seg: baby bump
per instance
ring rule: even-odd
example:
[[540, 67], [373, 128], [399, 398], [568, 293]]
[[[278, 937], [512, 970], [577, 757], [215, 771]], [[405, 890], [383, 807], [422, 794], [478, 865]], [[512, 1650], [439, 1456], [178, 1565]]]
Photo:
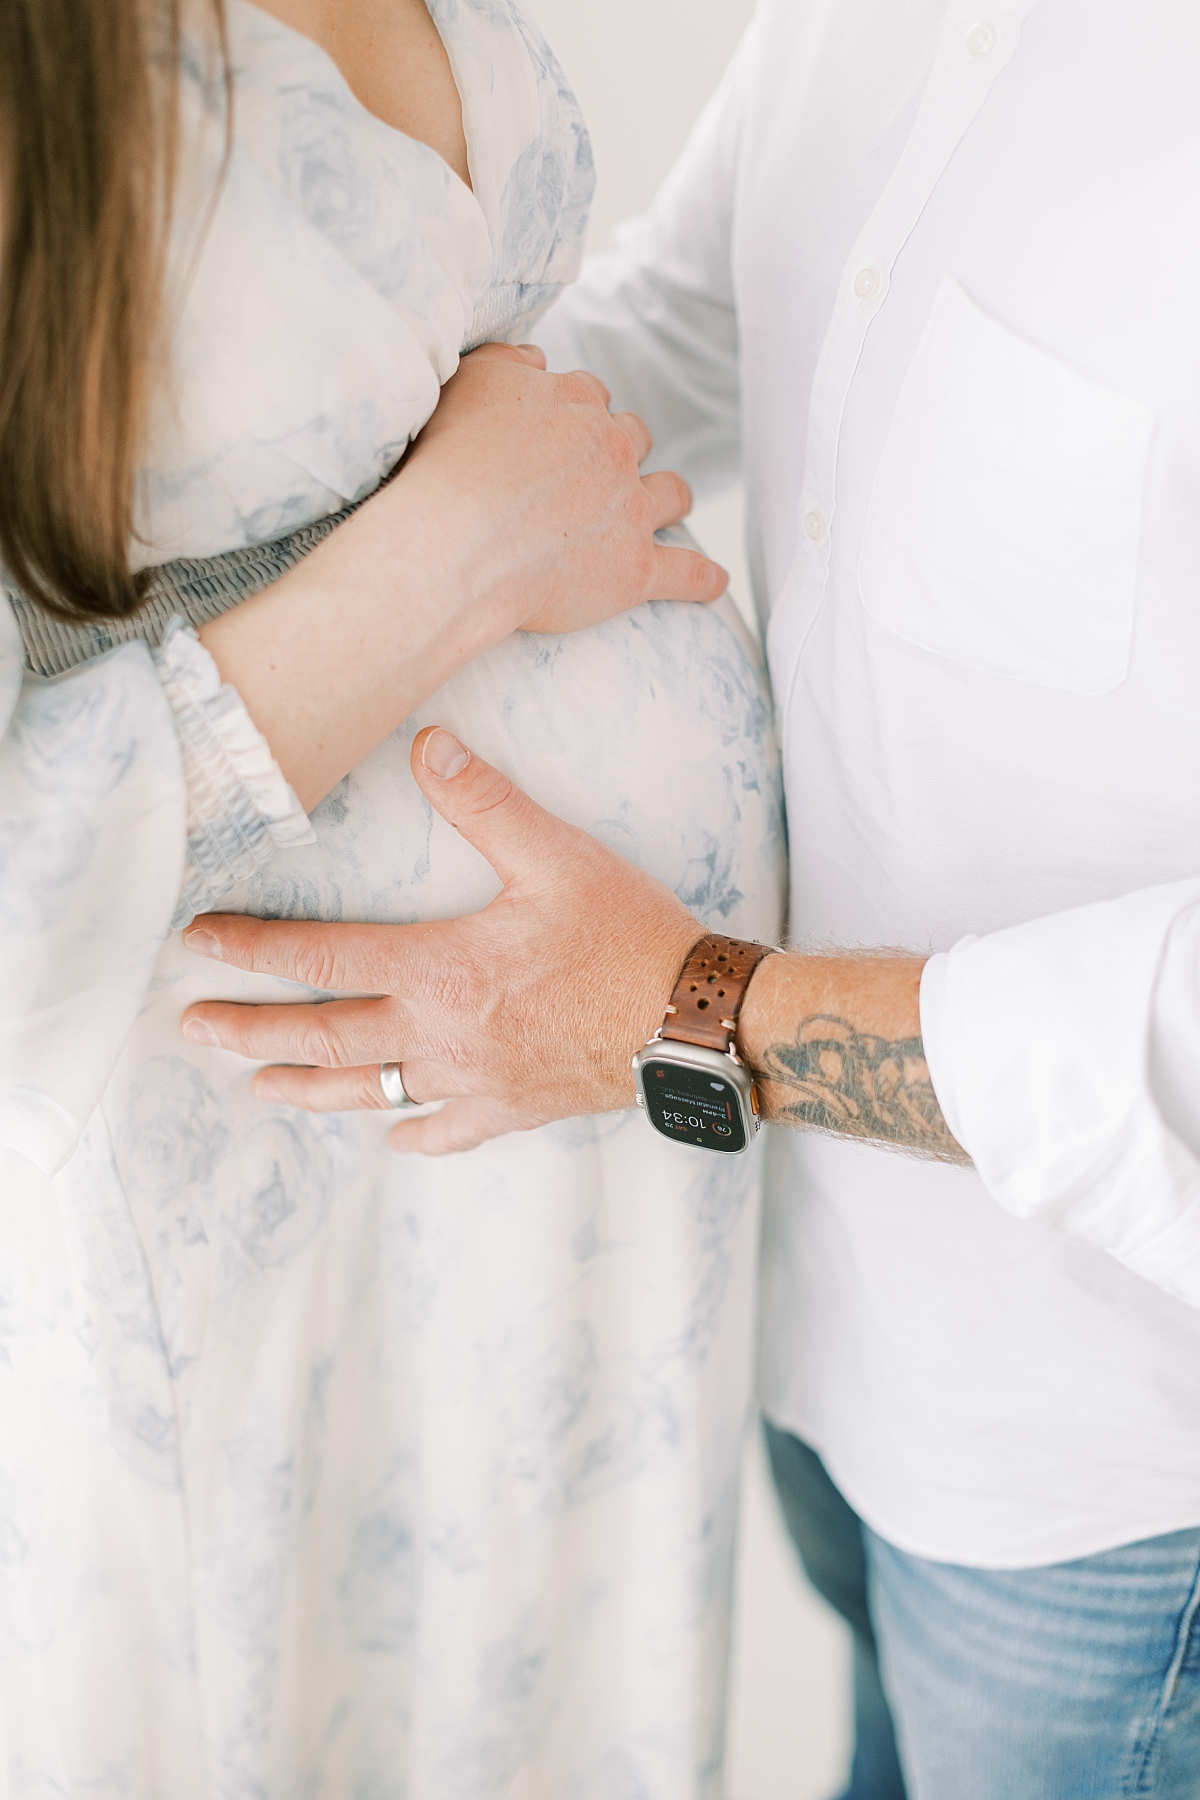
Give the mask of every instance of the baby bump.
[[[773, 939], [782, 927], [785, 864], [780, 781], [769, 694], [761, 660], [730, 602], [711, 607], [654, 603], [593, 630], [561, 638], [520, 634], [475, 661], [346, 779], [316, 812], [316, 845], [283, 855], [223, 904], [260, 915], [384, 922], [455, 916], [485, 904], [499, 884], [488, 864], [432, 811], [412, 780], [408, 750], [424, 724], [443, 723], [543, 803], [667, 882], [705, 923], [733, 934]], [[182, 1008], [198, 999], [296, 1000], [295, 986], [190, 956], [176, 933], [165, 948], [156, 979], [103, 1103], [117, 1169], [150, 1261], [172, 1363], [198, 1382], [206, 1345], [251, 1343], [265, 1370], [286, 1339], [272, 1309], [284, 1290], [298, 1318], [315, 1307], [334, 1344], [360, 1293], [363, 1249], [382, 1228], [377, 1195], [390, 1194], [406, 1218], [458, 1181], [465, 1193], [520, 1192], [533, 1155], [540, 1186], [574, 1193], [573, 1155], [630, 1125], [620, 1119], [546, 1127], [535, 1155], [527, 1137], [509, 1137], [447, 1164], [389, 1157], [386, 1112], [310, 1115], [253, 1098], [250, 1065], [232, 1053], [187, 1044], [178, 1029]], [[739, 1218], [748, 1176], [693, 1167], [679, 1147], [661, 1145], [634, 1120], [626, 1185], [635, 1171], [661, 1195], [660, 1151], [673, 1159], [681, 1194], [695, 1190], [703, 1212]], [[262, 1391], [277, 1392], [276, 1370]]]
[[585, 829], [668, 884], [704, 922], [733, 933], [771, 938], [781, 929], [785, 860], [780, 779], [769, 690], [761, 658], [729, 599], [710, 607], [656, 601], [586, 632], [563, 636], [518, 634], [476, 659], [343, 781], [313, 814], [317, 844], [282, 856], [223, 903], [239, 910], [274, 916], [397, 922], [452, 916], [485, 905], [499, 884], [484, 860], [433, 812], [412, 779], [408, 755], [414, 735], [427, 724], [442, 724], [507, 773], [547, 809]]

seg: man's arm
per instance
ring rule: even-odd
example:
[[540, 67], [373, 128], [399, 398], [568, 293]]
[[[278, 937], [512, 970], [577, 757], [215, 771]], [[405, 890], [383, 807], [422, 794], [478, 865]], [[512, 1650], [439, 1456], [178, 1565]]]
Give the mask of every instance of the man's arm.
[[[972, 1160], [989, 1194], [1012, 1213], [1084, 1238], [1186, 1302], [1200, 1306], [1200, 880], [1146, 890], [962, 943], [932, 960], [881, 952], [767, 957], [751, 982], [741, 1014], [739, 1049], [761, 1077], [768, 1119], [943, 1160]], [[448, 1102], [438, 1113], [402, 1120], [392, 1133], [397, 1148], [439, 1155], [559, 1118], [628, 1107], [634, 1098], [629, 1058], [660, 1025], [678, 974], [702, 927], [670, 890], [582, 832], [547, 814], [503, 776], [436, 728], [414, 742], [413, 773], [432, 806], [494, 865], [504, 887], [487, 909], [463, 919], [395, 927], [199, 918], [185, 939], [192, 950], [322, 989], [376, 997], [290, 1006], [196, 1005], [184, 1016], [185, 1035], [274, 1065], [254, 1077], [260, 1097], [320, 1110], [382, 1107], [378, 1063], [399, 1060], [413, 1098]]]
[[[327, 990], [367, 992], [379, 998], [290, 1006], [201, 1005], [185, 1016], [185, 1035], [276, 1064], [255, 1077], [258, 1095], [323, 1111], [383, 1106], [377, 1065], [400, 1060], [407, 1090], [415, 1099], [448, 1101], [441, 1112], [397, 1124], [395, 1146], [433, 1154], [465, 1149], [496, 1135], [562, 1118], [629, 1107], [635, 1099], [630, 1059], [660, 1025], [680, 967], [704, 929], [670, 890], [582, 832], [545, 813], [499, 772], [466, 753], [446, 731], [421, 733], [414, 746], [413, 773], [432, 803], [498, 869], [504, 890], [482, 913], [460, 920], [397, 927], [267, 922], [232, 915], [198, 919], [184, 939], [192, 950]], [[769, 1120], [846, 1136], [945, 1160], [962, 1158], [938, 1106], [924, 1058], [919, 1011], [922, 959], [882, 953], [871, 955], [774, 955], [759, 966], [743, 1007], [738, 1048], [760, 1076]]]
[[732, 268], [732, 227], [742, 119], [758, 26], [752, 21], [722, 81], [644, 217], [620, 227], [609, 249], [588, 259], [581, 278], [566, 291], [534, 333], [553, 369], [588, 368], [605, 380], [617, 409], [635, 405], [656, 440], [647, 468], [678, 467], [700, 495], [737, 480], [740, 457], [739, 343]]
[[[1155, 888], [962, 943], [929, 961], [892, 953], [769, 956], [753, 977], [742, 1011], [738, 1046], [761, 1078], [768, 1120], [947, 1161], [973, 1161], [987, 1191], [1010, 1212], [1084, 1238], [1191, 1305], [1200, 1305], [1200, 881]], [[407, 1090], [420, 1101], [446, 1100], [439, 1113], [405, 1119], [392, 1132], [396, 1148], [440, 1155], [555, 1119], [628, 1107], [634, 1099], [629, 1057], [654, 1033], [700, 925], [671, 891], [584, 833], [554, 818], [443, 731], [431, 730], [414, 742], [413, 773], [434, 808], [491, 861], [505, 885], [489, 907], [465, 919], [397, 927], [261, 921], [228, 915], [198, 919], [185, 938], [191, 950], [329, 991], [356, 991], [376, 998], [287, 1006], [197, 1005], [184, 1016], [185, 1035], [271, 1064], [254, 1078], [260, 1098], [322, 1110], [382, 1107], [378, 1063], [401, 1061]]]
[[779, 956], [765, 959], [753, 980], [742, 1011], [739, 1048], [757, 1076], [768, 1121], [833, 1135], [857, 1138], [939, 1160], [961, 1162], [968, 1160], [949, 1130], [930, 1077], [921, 1031], [920, 990], [925, 959], [890, 952]]

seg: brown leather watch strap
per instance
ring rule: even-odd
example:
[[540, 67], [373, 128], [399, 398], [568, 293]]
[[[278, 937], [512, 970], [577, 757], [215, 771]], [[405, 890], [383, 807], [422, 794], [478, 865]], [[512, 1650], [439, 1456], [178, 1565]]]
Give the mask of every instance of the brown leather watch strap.
[[673, 992], [661, 1032], [661, 1037], [727, 1052], [736, 1032], [738, 1013], [750, 979], [761, 960], [771, 952], [770, 947], [710, 933], [693, 947]]

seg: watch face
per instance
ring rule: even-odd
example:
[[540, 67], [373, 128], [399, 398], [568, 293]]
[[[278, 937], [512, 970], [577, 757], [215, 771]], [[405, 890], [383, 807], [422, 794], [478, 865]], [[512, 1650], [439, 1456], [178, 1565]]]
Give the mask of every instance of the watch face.
[[747, 1137], [740, 1096], [733, 1084], [709, 1069], [691, 1067], [664, 1059], [643, 1062], [642, 1083], [647, 1116], [657, 1130], [679, 1142], [697, 1144], [711, 1150], [733, 1153], [746, 1149]]

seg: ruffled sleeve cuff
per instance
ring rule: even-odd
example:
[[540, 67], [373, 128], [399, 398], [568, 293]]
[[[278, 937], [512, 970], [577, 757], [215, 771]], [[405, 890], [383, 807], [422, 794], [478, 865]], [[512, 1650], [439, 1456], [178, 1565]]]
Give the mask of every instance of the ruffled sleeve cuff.
[[210, 910], [238, 882], [268, 862], [277, 851], [315, 842], [311, 823], [234, 688], [222, 683], [215, 663], [191, 628], [178, 618], [172, 621], [153, 659], [178, 728], [187, 796], [187, 856], [181, 899], [172, 923], [175, 929], [187, 924], [196, 913]]

